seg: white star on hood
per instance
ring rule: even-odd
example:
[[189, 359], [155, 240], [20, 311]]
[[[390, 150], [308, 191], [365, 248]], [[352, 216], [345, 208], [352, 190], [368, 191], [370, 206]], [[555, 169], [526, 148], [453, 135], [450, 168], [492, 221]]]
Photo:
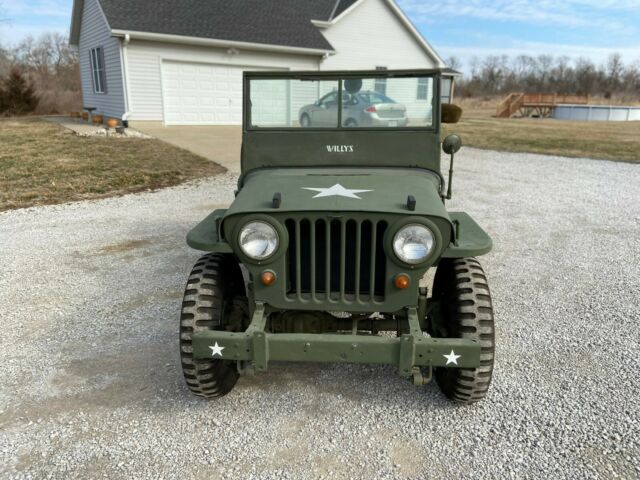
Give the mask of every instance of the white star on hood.
[[374, 190], [352, 189], [347, 189], [338, 183], [333, 186], [328, 188], [314, 188], [302, 187], [303, 189], [313, 191], [320, 192], [312, 198], [328, 197], [333, 196], [339, 196], [349, 198], [362, 199], [357, 194], [361, 193], [370, 192]]
[[457, 359], [461, 357], [461, 355], [456, 355], [452, 349], [451, 352], [449, 355], [443, 355], [447, 360], [447, 361], [446, 365], [450, 365], [448, 364], [452, 363], [458, 366]]
[[225, 347], [219, 346], [217, 342], [215, 342], [215, 344], [216, 345], [208, 347], [212, 350], [212, 356], [219, 355], [222, 357], [222, 350], [227, 347]]

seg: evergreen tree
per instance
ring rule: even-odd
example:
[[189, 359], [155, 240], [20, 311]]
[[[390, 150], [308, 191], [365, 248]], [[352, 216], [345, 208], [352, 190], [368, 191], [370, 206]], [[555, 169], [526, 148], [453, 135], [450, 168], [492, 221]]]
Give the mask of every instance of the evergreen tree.
[[34, 87], [17, 68], [13, 68], [3, 83], [4, 85], [0, 87], [0, 112], [6, 115], [22, 115], [33, 112], [37, 106], [38, 102], [38, 97], [36, 96]]

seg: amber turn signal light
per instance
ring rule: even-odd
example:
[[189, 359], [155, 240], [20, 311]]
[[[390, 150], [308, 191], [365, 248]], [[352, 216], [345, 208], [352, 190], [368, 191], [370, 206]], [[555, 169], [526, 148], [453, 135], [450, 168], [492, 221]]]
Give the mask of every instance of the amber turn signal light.
[[276, 276], [274, 272], [270, 271], [267, 270], [262, 273], [260, 279], [261, 279], [261, 283], [266, 286], [270, 286], [274, 284], [276, 281]]
[[396, 288], [401, 289], [405, 289], [409, 287], [410, 283], [410, 277], [406, 274], [398, 274], [394, 279], [394, 284]]

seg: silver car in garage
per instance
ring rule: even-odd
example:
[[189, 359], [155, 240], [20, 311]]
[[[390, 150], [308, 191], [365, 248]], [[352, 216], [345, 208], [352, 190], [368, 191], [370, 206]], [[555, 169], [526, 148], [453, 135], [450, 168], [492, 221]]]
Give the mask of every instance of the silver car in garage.
[[[405, 127], [408, 123], [407, 110], [405, 106], [396, 102], [382, 93], [367, 90], [358, 92], [353, 94], [343, 91], [343, 103], [342, 122], [344, 127]], [[338, 115], [338, 91], [333, 91], [324, 96], [314, 103], [300, 108], [299, 117], [300, 126], [304, 128], [327, 128], [336, 127]]]

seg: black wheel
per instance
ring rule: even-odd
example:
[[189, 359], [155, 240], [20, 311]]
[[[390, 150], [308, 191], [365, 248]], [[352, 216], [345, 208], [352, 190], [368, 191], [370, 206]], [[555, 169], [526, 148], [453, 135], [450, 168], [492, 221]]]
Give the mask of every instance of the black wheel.
[[356, 120], [352, 118], [348, 118], [344, 123], [344, 125], [345, 127], [354, 128], [358, 126], [358, 124]]
[[436, 337], [473, 339], [481, 344], [480, 367], [473, 369], [464, 369], [440, 367], [435, 369], [435, 378], [442, 392], [449, 398], [462, 403], [473, 403], [485, 397], [492, 379], [494, 360], [495, 340], [494, 317], [490, 292], [484, 272], [479, 262], [474, 258], [463, 259], [443, 259], [438, 266], [434, 280], [433, 297], [440, 302], [440, 316], [432, 319], [430, 334]]
[[237, 381], [239, 375], [236, 362], [219, 359], [193, 359], [192, 333], [204, 330], [242, 331], [248, 323], [248, 311], [244, 281], [239, 264], [231, 255], [208, 254], [201, 257], [195, 265], [188, 279], [181, 310], [180, 327], [180, 350], [183, 373], [188, 387], [194, 394], [208, 398], [220, 397], [231, 391]]
[[300, 124], [302, 128], [309, 128], [311, 125], [310, 117], [306, 114], [303, 114], [300, 119]]

